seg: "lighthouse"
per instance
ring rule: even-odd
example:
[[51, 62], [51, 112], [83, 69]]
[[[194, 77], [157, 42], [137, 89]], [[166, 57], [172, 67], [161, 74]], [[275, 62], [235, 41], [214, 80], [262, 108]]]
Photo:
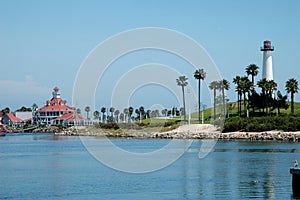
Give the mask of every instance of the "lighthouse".
[[273, 80], [273, 76], [272, 61], [272, 51], [274, 51], [274, 47], [271, 45], [271, 41], [265, 39], [263, 47], [261, 47], [261, 51], [263, 51], [263, 71], [262, 78], [268, 80]]

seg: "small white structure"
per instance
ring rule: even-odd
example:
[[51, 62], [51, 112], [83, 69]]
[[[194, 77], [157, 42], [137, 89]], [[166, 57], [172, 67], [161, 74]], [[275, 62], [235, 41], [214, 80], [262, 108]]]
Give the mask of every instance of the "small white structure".
[[16, 111], [15, 114], [16, 117], [24, 121], [28, 121], [32, 120], [32, 112], [27, 111], [27, 112]]
[[264, 41], [264, 45], [265, 46], [261, 47], [261, 51], [263, 51], [263, 67], [262, 76], [263, 80], [264, 78], [269, 81], [269, 80], [273, 80], [273, 76], [272, 61], [272, 51], [274, 51], [274, 47], [271, 45], [271, 41], [267, 40]]

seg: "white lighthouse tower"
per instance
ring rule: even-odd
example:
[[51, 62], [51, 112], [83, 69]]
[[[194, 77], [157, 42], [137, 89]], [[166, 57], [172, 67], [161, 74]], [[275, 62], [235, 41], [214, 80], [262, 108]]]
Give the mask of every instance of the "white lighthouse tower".
[[271, 45], [271, 41], [267, 40], [264, 41], [264, 45], [265, 46], [261, 47], [261, 51], [263, 51], [263, 71], [262, 78], [266, 78], [266, 80], [273, 80], [273, 76], [272, 61], [272, 51], [274, 51], [274, 47]]

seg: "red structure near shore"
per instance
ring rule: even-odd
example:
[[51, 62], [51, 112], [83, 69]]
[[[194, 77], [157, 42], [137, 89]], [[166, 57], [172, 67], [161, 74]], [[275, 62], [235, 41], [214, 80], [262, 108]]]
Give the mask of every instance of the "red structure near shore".
[[86, 125], [90, 124], [90, 121], [86, 118], [77, 113], [76, 112], [76, 108], [68, 106], [66, 100], [62, 100], [60, 96], [59, 87], [54, 87], [53, 90], [52, 95], [52, 99], [46, 101], [46, 105], [38, 109], [36, 104], [34, 104], [33, 109], [33, 122], [36, 124], [42, 124], [49, 125], [53, 124], [70, 125]]

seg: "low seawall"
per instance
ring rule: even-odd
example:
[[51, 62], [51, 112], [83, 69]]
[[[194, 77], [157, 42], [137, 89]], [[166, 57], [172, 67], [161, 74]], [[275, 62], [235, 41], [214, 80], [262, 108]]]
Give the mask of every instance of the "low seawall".
[[71, 127], [62, 131], [56, 134], [61, 135], [78, 135], [85, 136], [83, 135], [92, 136], [118, 137], [143, 138], [151, 138], [174, 139], [202, 139], [229, 140], [235, 140], [258, 141], [281, 141], [296, 142], [300, 142], [300, 132], [267, 131], [263, 132], [237, 132], [221, 133], [217, 128], [212, 125], [206, 124], [194, 124], [190, 125], [183, 125], [174, 130], [163, 132], [145, 132], [142, 130], [123, 130], [118, 132], [114, 132], [109, 130], [101, 129], [91, 132], [85, 127]]
[[224, 140], [240, 140], [259, 141], [283, 141], [296, 142], [300, 142], [300, 132], [293, 132], [273, 131], [267, 131], [265, 132], [234, 132], [224, 133], [220, 134], [220, 135], [219, 139]]

